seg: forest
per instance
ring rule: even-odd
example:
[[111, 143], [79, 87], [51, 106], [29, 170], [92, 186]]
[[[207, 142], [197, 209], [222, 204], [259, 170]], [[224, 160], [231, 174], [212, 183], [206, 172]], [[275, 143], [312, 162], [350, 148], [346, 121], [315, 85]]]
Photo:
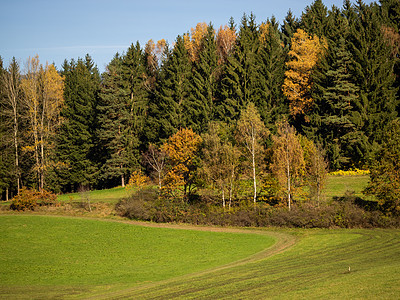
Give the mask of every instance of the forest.
[[124, 53], [116, 53], [101, 75], [89, 53], [83, 58], [65, 60], [60, 71], [52, 64], [40, 62], [39, 56], [32, 56], [23, 67], [14, 58], [7, 66], [0, 58], [0, 191], [3, 200], [11, 198], [24, 188], [50, 191], [55, 194], [128, 185], [140, 187], [151, 179], [163, 199], [173, 199], [187, 203], [198, 201], [205, 195], [216, 200], [220, 206], [230, 207], [246, 201], [251, 204], [261, 202], [289, 207], [297, 201], [313, 200], [318, 203], [328, 170], [370, 170], [371, 182], [366, 192], [377, 197], [387, 210], [400, 211], [400, 121], [400, 0], [381, 0], [377, 3], [366, 4], [359, 0], [354, 4], [345, 0], [342, 7], [326, 7], [321, 0], [315, 0], [297, 19], [290, 10], [281, 24], [273, 17], [258, 22], [255, 14], [245, 15], [238, 24], [231, 18], [227, 24], [216, 29], [213, 24], [199, 23], [170, 44], [164, 40], [147, 42], [144, 46], [134, 42]]

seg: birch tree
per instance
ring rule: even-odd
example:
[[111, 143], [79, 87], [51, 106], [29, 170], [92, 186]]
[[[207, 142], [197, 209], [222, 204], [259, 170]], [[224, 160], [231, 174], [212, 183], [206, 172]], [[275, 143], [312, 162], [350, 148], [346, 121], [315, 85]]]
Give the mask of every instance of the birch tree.
[[237, 130], [237, 138], [239, 143], [243, 145], [250, 161], [251, 161], [252, 172], [253, 186], [253, 200], [256, 204], [257, 192], [257, 177], [256, 179], [258, 161], [260, 160], [260, 156], [264, 149], [262, 144], [262, 140], [266, 135], [268, 133], [262, 120], [254, 104], [250, 103], [245, 109], [241, 111], [240, 117], [238, 121]]
[[15, 157], [15, 169], [17, 188], [17, 192], [19, 192], [21, 185], [21, 177], [19, 163], [19, 141], [18, 143], [19, 135], [18, 120], [20, 104], [20, 73], [19, 66], [14, 57], [8, 68], [2, 75], [1, 79], [5, 88], [5, 92], [6, 96], [7, 104], [10, 109], [12, 122], [13, 134], [13, 141]]
[[163, 149], [159, 149], [156, 145], [152, 144], [150, 144], [146, 153], [143, 154], [145, 160], [157, 174], [159, 191], [160, 190], [161, 192], [162, 187], [162, 183], [163, 173], [165, 168], [166, 162], [166, 153]]
[[44, 67], [40, 63], [38, 55], [28, 59], [26, 66], [26, 74], [21, 81], [21, 86], [23, 93], [22, 102], [26, 109], [29, 123], [29, 130], [32, 137], [32, 143], [25, 147], [25, 150], [33, 152], [35, 162], [34, 167], [34, 172], [36, 173], [38, 188], [43, 190], [45, 183], [45, 173], [49, 163], [48, 159], [50, 150], [54, 148], [52, 142], [56, 127], [60, 125], [60, 113], [63, 102], [63, 79], [58, 73], [53, 65], [47, 65]]
[[286, 120], [277, 124], [277, 135], [273, 136], [273, 141], [274, 143], [272, 148], [273, 152], [271, 168], [272, 171], [278, 179], [281, 186], [285, 189], [287, 197], [288, 208], [290, 212], [293, 198], [293, 193], [298, 185], [305, 171], [305, 164], [303, 151], [295, 130]]

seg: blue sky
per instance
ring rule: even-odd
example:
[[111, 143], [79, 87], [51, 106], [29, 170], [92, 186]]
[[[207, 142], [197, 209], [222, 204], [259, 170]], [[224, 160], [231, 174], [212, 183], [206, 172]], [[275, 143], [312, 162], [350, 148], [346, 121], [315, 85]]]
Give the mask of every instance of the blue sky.
[[[178, 35], [187, 32], [199, 22], [212, 22], [215, 28], [227, 24], [231, 16], [239, 23], [243, 13], [254, 13], [258, 24], [274, 15], [281, 23], [290, 8], [296, 17], [300, 17], [306, 6], [311, 4], [313, 0], [306, 1], [286, 0], [202, 0], [198, 1], [182, 0], [172, 0], [168, 1], [154, 0], [141, 1], [115, 0], [0, 0], [0, 54], [6, 66], [14, 55], [20, 63], [22, 68], [28, 57], [38, 54], [41, 62], [55, 63], [57, 68], [60, 69], [64, 59], [83, 57], [88, 53], [92, 56], [100, 71], [104, 71], [105, 66], [109, 63], [116, 52], [124, 52], [130, 44], [139, 41], [142, 46], [151, 38], [155, 41], [165, 38], [171, 45]], [[325, 0], [324, 4], [329, 7], [333, 5], [342, 7], [343, 0]]]

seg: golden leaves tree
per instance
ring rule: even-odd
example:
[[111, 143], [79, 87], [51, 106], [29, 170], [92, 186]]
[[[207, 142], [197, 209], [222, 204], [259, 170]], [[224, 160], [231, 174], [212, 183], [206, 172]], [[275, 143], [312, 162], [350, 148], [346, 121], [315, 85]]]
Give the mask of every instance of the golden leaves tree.
[[222, 128], [218, 123], [210, 123], [208, 132], [203, 135], [203, 149], [202, 168], [208, 180], [221, 191], [222, 201], [223, 208], [226, 206], [225, 190], [229, 192], [229, 209], [232, 203], [233, 186], [236, 175], [237, 168], [240, 163], [240, 150], [230, 142], [221, 138], [220, 135]]
[[165, 177], [165, 183], [164, 187], [168, 193], [175, 194], [183, 185], [183, 197], [186, 198], [191, 194], [193, 185], [194, 178], [193, 174], [195, 171], [197, 166], [196, 161], [196, 156], [202, 141], [201, 137], [190, 129], [183, 128], [173, 135], [163, 144], [162, 149], [167, 153], [169, 162], [171, 167]]
[[312, 86], [311, 75], [312, 70], [316, 64], [320, 55], [325, 51], [327, 44], [324, 39], [319, 39], [318, 36], [310, 36], [303, 29], [298, 29], [291, 39], [291, 47], [289, 52], [290, 60], [286, 63], [287, 69], [282, 89], [285, 96], [289, 99], [290, 105], [290, 111], [293, 116], [302, 115], [309, 109], [313, 102], [310, 91]]
[[54, 147], [53, 143], [56, 127], [60, 125], [60, 113], [63, 102], [63, 97], [64, 85], [63, 78], [57, 71], [53, 65], [47, 65], [44, 67], [40, 64], [38, 55], [28, 59], [26, 67], [26, 75], [21, 81], [21, 88], [23, 92], [22, 101], [26, 109], [29, 122], [30, 133], [32, 137], [32, 144], [24, 148], [33, 152], [35, 161], [35, 173], [37, 174], [38, 186], [40, 190], [44, 189], [46, 168], [50, 165], [49, 156]]
[[262, 139], [267, 135], [267, 130], [254, 104], [255, 103], [250, 103], [245, 109], [241, 111], [241, 115], [238, 121], [237, 130], [237, 138], [239, 142], [243, 145], [245, 149], [251, 163], [252, 170], [253, 188], [253, 200], [256, 204], [257, 190], [257, 180], [256, 176], [257, 172], [256, 170], [260, 156], [264, 149], [262, 143]]
[[234, 48], [236, 40], [236, 32], [233, 27], [232, 29], [226, 25], [223, 27], [221, 26], [218, 31], [216, 39], [217, 45], [217, 50], [219, 58], [219, 63], [221, 64], [226, 62], [229, 55], [230, 55]]
[[190, 56], [192, 62], [197, 61], [198, 61], [199, 57], [199, 54], [201, 50], [201, 46], [203, 38], [205, 37], [207, 33], [208, 26], [207, 24], [203, 22], [204, 23], [198, 23], [195, 28], [191, 28], [191, 33], [185, 34], [184, 37], [185, 47], [187, 50]]
[[296, 192], [296, 188], [301, 185], [302, 178], [305, 173], [305, 167], [304, 154], [298, 137], [294, 128], [288, 124], [287, 120], [284, 121], [277, 124], [277, 135], [273, 136], [273, 144], [272, 148], [273, 152], [272, 158], [271, 169], [273, 173], [278, 179], [279, 183], [284, 189], [287, 197], [288, 207], [290, 212], [294, 193]]
[[325, 186], [327, 177], [327, 172], [328, 164], [324, 156], [324, 151], [320, 145], [316, 145], [312, 140], [306, 138], [305, 136], [300, 135], [298, 136], [304, 155], [306, 178], [307, 183], [309, 187], [310, 195], [312, 199], [316, 200], [317, 204], [319, 205], [321, 199], [322, 191]]

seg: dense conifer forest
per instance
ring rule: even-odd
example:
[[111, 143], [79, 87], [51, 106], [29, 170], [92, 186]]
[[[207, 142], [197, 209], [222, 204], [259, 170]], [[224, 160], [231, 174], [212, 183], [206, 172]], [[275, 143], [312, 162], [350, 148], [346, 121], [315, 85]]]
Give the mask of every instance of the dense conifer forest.
[[[326, 7], [321, 0], [316, 0], [297, 18], [289, 11], [281, 24], [273, 17], [263, 20], [256, 19], [256, 12], [219, 27], [201, 22], [169, 44], [164, 41], [150, 41], [144, 45], [135, 42], [123, 53], [116, 53], [102, 75], [90, 56], [65, 61], [61, 70], [39, 61], [39, 57], [30, 57], [24, 69], [14, 58], [7, 66], [0, 60], [0, 191], [3, 200], [17, 194], [22, 187], [59, 193], [90, 189], [102, 189], [129, 184], [139, 186], [150, 177], [165, 199], [180, 199], [185, 202], [198, 201], [200, 194], [219, 199], [221, 206], [231, 207], [241, 201], [290, 205], [296, 200], [312, 199], [318, 202], [328, 170], [370, 169], [376, 178], [394, 168], [392, 181], [398, 183], [398, 161], [394, 160], [387, 169], [379, 171], [377, 160], [399, 154], [399, 146], [390, 142], [400, 136], [399, 118], [400, 106], [400, 1], [384, 0], [368, 5], [359, 0], [354, 4], [346, 0], [342, 7]], [[369, 192], [376, 195], [379, 185], [370, 185]]]

